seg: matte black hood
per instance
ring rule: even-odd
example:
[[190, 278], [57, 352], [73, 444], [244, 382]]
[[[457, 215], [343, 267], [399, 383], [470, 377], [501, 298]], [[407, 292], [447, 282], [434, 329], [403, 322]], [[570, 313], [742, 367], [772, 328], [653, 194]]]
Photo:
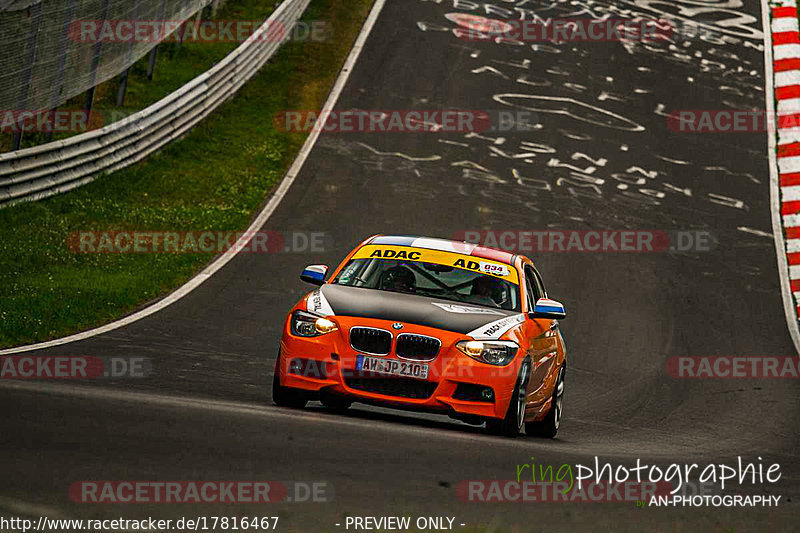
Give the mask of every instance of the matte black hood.
[[518, 312], [484, 307], [473, 304], [373, 289], [325, 284], [320, 289], [335, 315], [357, 317], [365, 317], [414, 324], [462, 333], [468, 333], [486, 324], [511, 316], [520, 314]]

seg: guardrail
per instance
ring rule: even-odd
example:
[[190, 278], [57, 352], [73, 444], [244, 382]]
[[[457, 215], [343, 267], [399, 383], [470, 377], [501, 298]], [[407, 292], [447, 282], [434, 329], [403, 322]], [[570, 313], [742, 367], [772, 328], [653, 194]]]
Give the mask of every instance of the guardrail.
[[168, 96], [131, 116], [105, 127], [62, 140], [0, 155], [0, 208], [24, 201], [34, 201], [73, 189], [90, 182], [103, 173], [109, 173], [133, 164], [184, 134], [230, 97], [262, 67], [285, 41], [280, 35], [287, 35], [305, 11], [311, 0], [285, 0], [254, 33], [251, 37], [211, 68]]

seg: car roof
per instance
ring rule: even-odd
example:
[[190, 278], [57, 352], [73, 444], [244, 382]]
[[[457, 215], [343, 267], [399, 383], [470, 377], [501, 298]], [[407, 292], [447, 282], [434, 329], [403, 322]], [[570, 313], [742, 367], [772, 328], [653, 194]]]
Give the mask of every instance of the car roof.
[[459, 241], [419, 236], [402, 236], [376, 235], [363, 244], [376, 245], [405, 246], [452, 252], [501, 262], [513, 266], [516, 255], [509, 252]]

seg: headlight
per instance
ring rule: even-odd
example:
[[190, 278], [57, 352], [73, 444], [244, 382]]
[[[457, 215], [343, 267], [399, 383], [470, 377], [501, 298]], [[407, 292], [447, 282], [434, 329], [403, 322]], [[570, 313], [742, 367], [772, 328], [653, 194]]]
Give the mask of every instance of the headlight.
[[490, 364], [500, 366], [508, 364], [517, 353], [519, 346], [516, 342], [510, 341], [485, 341], [472, 340], [468, 341], [462, 341], [456, 344], [456, 347], [465, 354], [479, 361]]
[[301, 311], [296, 311], [293, 315], [291, 321], [291, 330], [293, 334], [302, 337], [314, 337], [329, 333], [338, 329], [337, 324], [333, 321], [324, 317], [320, 317]]

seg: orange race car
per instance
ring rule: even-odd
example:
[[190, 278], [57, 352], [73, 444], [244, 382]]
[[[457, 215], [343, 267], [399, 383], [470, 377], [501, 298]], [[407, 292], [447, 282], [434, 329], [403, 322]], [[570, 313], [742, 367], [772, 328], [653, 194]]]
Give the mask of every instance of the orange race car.
[[567, 354], [557, 320], [566, 317], [563, 305], [548, 298], [541, 277], [528, 257], [466, 243], [422, 237], [394, 236], [372, 236], [354, 249], [326, 281], [328, 266], [314, 265], [305, 268], [300, 279], [321, 286], [297, 302], [286, 318], [273, 378], [273, 401], [280, 406], [300, 408], [316, 398], [330, 409], [345, 410], [354, 402], [446, 414], [469, 423], [485, 423], [491, 433], [518, 436], [524, 423], [526, 434], [554, 438], [561, 422]]

